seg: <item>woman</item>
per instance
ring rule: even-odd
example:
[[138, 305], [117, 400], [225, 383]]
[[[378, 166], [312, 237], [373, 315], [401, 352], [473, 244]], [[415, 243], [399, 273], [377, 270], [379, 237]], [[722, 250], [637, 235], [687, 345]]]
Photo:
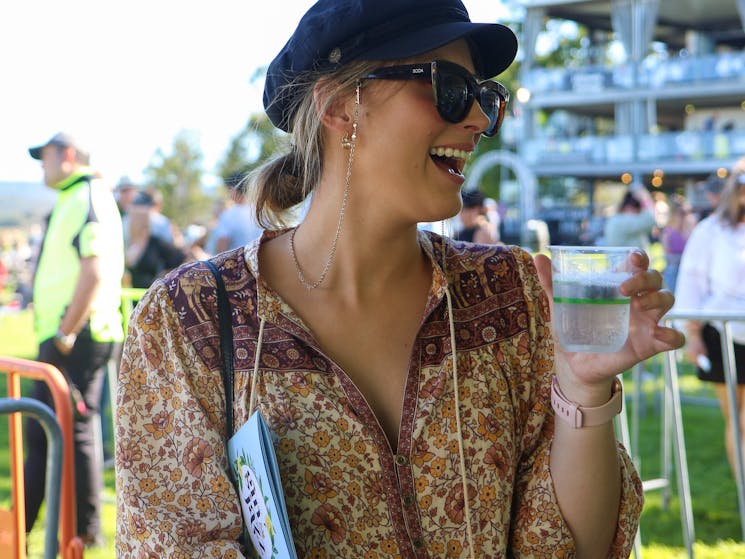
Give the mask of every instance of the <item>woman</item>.
[[[682, 334], [656, 325], [673, 301], [641, 251], [632, 258], [638, 271], [622, 287], [633, 295], [631, 335], [618, 354], [570, 354], [554, 348], [549, 321], [551, 286], [550, 262], [512, 247], [476, 245], [417, 231], [417, 223], [454, 217], [461, 208], [462, 169], [481, 136], [496, 134], [508, 99], [502, 87], [473, 77], [498, 75], [514, 60], [516, 37], [503, 25], [471, 23], [460, 0], [320, 0], [305, 15], [291, 39], [269, 67], [264, 96], [269, 118], [293, 136], [289, 152], [264, 165], [253, 178], [260, 220], [272, 230], [247, 247], [215, 257], [230, 295], [235, 343], [236, 428], [246, 421], [251, 388], [273, 434], [295, 545], [299, 557], [532, 557], [536, 556], [627, 557], [642, 506], [641, 484], [626, 453], [615, 442], [612, 421], [621, 397], [614, 377], [640, 360], [683, 344]], [[202, 263], [183, 267], [152, 288], [135, 313], [123, 361], [118, 400], [117, 478], [120, 490], [118, 548], [119, 555], [238, 556], [241, 519], [226, 467], [214, 281]], [[555, 418], [550, 400], [554, 372], [556, 409], [567, 411], [575, 403], [585, 407], [585, 427]], [[312, 192], [312, 199], [302, 224], [284, 229], [282, 216]]]
[[153, 199], [151, 195], [145, 192], [139, 192], [133, 201], [127, 214], [128, 240], [125, 255], [126, 270], [129, 276], [131, 286], [137, 288], [149, 288], [153, 281], [187, 260], [187, 254], [184, 250], [154, 234], [151, 228], [151, 209], [153, 205]]
[[[727, 179], [718, 205], [713, 214], [699, 222], [688, 239], [683, 252], [676, 288], [676, 307], [687, 311], [691, 310], [715, 313], [720, 312], [739, 312], [745, 315], [745, 258], [745, 156], [737, 161]], [[720, 339], [721, 323], [691, 320], [686, 322], [687, 344], [684, 355], [693, 363], [706, 363], [700, 356], [706, 356], [709, 363], [697, 369], [697, 375], [702, 380], [712, 382], [725, 419], [725, 441], [730, 465], [735, 473], [734, 435], [731, 426]], [[745, 418], [745, 322], [733, 322], [731, 330], [734, 341], [737, 383], [738, 418]], [[741, 436], [745, 443], [745, 430], [741, 430]]]
[[696, 223], [695, 217], [692, 212], [691, 206], [685, 198], [679, 195], [675, 195], [670, 198], [668, 222], [662, 230], [661, 241], [665, 258], [665, 267], [663, 271], [663, 278], [665, 286], [672, 291], [675, 292], [681, 257], [687, 241]]

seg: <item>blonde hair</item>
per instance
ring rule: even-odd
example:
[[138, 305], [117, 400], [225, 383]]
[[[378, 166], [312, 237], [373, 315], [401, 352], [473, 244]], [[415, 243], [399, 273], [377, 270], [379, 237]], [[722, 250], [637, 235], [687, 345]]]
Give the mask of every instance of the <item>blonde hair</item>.
[[734, 165], [730, 173], [725, 182], [721, 195], [720, 201], [715, 213], [721, 220], [733, 228], [745, 218], [745, 207], [740, 201], [739, 190], [741, 186], [738, 181], [740, 176], [745, 174], [745, 157], [741, 157]]
[[[248, 189], [255, 204], [257, 221], [263, 228], [274, 229], [286, 227], [291, 216], [288, 210], [303, 202], [316, 187], [320, 180], [324, 150], [321, 119], [328, 107], [344, 96], [354, 92], [360, 78], [381, 65], [377, 61], [359, 61], [348, 64], [331, 74], [317, 72], [307, 73], [286, 87], [295, 91], [288, 94], [295, 100], [291, 106], [292, 120], [292, 138], [285, 152], [276, 155], [250, 173], [246, 178]], [[322, 106], [316, 106], [314, 90], [319, 87], [320, 97], [324, 101]]]

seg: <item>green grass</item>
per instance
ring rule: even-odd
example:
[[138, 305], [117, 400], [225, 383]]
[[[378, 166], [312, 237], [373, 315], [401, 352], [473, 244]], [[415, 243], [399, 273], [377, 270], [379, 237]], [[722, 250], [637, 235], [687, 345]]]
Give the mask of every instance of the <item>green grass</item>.
[[[739, 541], [741, 537], [735, 484], [727, 463], [723, 440], [723, 421], [718, 407], [683, 402], [683, 414], [696, 539], [695, 559], [745, 559], [745, 545]], [[675, 479], [673, 474], [671, 497], [666, 507], [660, 490], [648, 492], [641, 522], [641, 528], [644, 559], [669, 559], [686, 558]], [[660, 442], [661, 418], [659, 406], [662, 384], [660, 358], [647, 364], [654, 374], [642, 383], [643, 411], [640, 415], [639, 436], [640, 469], [643, 479], [661, 477]], [[31, 322], [28, 313], [0, 316], [0, 354], [31, 358], [35, 355], [35, 344], [30, 334]], [[114, 557], [115, 499], [113, 470], [107, 469], [105, 473], [103, 520], [105, 548], [86, 550], [85, 559], [101, 559]], [[7, 429], [0, 426], [0, 504], [7, 506], [10, 492]], [[681, 367], [681, 388], [683, 395], [713, 398], [710, 388], [696, 379], [688, 366]], [[29, 557], [40, 557], [43, 549], [43, 523], [41, 517], [29, 540]], [[5, 394], [5, 375], [0, 375], [0, 395]], [[627, 378], [626, 393], [631, 395], [634, 388]]]
[[33, 316], [30, 310], [21, 312], [6, 314], [0, 314], [0, 355], [31, 359], [35, 358], [37, 351], [37, 346], [35, 337], [33, 334]]

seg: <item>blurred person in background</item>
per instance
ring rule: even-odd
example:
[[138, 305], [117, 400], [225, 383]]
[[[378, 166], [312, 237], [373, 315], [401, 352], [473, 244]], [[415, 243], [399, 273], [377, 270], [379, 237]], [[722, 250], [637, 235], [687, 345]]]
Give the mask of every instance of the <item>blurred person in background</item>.
[[500, 243], [500, 233], [501, 217], [498, 202], [494, 199], [487, 196], [484, 200], [485, 215], [490, 229], [491, 235], [495, 243]]
[[485, 197], [480, 191], [476, 190], [463, 191], [462, 198], [462, 208], [459, 214], [459, 219], [462, 225], [454, 235], [455, 240], [460, 240], [483, 244], [494, 244], [498, 242], [498, 238], [491, 227], [486, 214]]
[[212, 232], [214, 252], [218, 253], [245, 245], [250, 241], [260, 236], [263, 229], [257, 224], [255, 210], [252, 204], [247, 203], [245, 192], [245, 187], [242, 183], [243, 174], [237, 173], [225, 180], [225, 186], [232, 204], [225, 208], [220, 214], [215, 227]]
[[[684, 311], [722, 312], [733, 311], [745, 314], [745, 156], [737, 161], [725, 182], [719, 203], [713, 214], [699, 222], [693, 230], [684, 248], [677, 280], [675, 308]], [[692, 364], [698, 364], [697, 371], [698, 379], [712, 383], [725, 419], [725, 440], [730, 467], [735, 471], [734, 434], [731, 428], [730, 416], [733, 412], [742, 421], [745, 416], [745, 322], [732, 322], [731, 327], [735, 350], [738, 410], [730, 411], [724, 377], [724, 370], [721, 346], [721, 323], [690, 320], [685, 322], [685, 330], [687, 334], [686, 357]], [[745, 429], [741, 429], [740, 433], [745, 450]]]
[[174, 235], [174, 227], [169, 218], [162, 213], [163, 201], [163, 196], [161, 192], [154, 188], [149, 188], [144, 191], [149, 195], [152, 202], [149, 213], [150, 229], [153, 235], [168, 243], [178, 244]]
[[126, 215], [130, 205], [134, 199], [138, 191], [138, 186], [129, 176], [125, 175], [120, 178], [114, 189], [114, 193], [119, 211], [121, 216]]
[[674, 292], [681, 258], [686, 243], [696, 223], [696, 218], [692, 211], [690, 203], [683, 196], [676, 194], [671, 197], [669, 203], [669, 213], [666, 226], [662, 229], [660, 240], [663, 249], [665, 260], [665, 267], [663, 271], [663, 277], [666, 287]]
[[650, 237], [652, 243], [660, 242], [662, 231], [668, 222], [670, 214], [670, 204], [666, 193], [658, 191], [656, 191], [651, 194], [653, 202], [653, 206], [655, 218], [655, 225], [652, 230]]
[[138, 193], [130, 207], [127, 220], [129, 229], [128, 240], [125, 255], [125, 261], [131, 287], [140, 288], [147, 288], [158, 278], [187, 260], [187, 252], [173, 243], [165, 240], [156, 234], [152, 229], [152, 209], [154, 201], [151, 195], [143, 191]]
[[548, 247], [550, 244], [550, 232], [546, 221], [539, 219], [531, 219], [526, 221], [525, 226], [526, 238], [526, 246], [522, 247], [533, 253], [547, 253]]
[[637, 182], [631, 185], [628, 189], [619, 205], [617, 212], [606, 219], [604, 226], [604, 246], [630, 246], [637, 247], [647, 250], [650, 244], [652, 232], [656, 224], [653, 201], [648, 191], [642, 184]]
[[119, 180], [114, 189], [114, 194], [121, 218], [124, 244], [126, 248], [129, 236], [128, 213], [132, 204], [140, 189], [139, 185], [127, 175], [123, 175]]
[[[100, 496], [103, 488], [101, 456], [95, 426], [104, 377], [104, 366], [112, 354], [114, 344], [123, 340], [120, 298], [124, 255], [121, 218], [110, 187], [102, 183], [89, 165], [89, 154], [71, 135], [60, 132], [44, 144], [29, 150], [30, 155], [41, 162], [45, 184], [57, 192], [57, 199], [48, 220], [34, 277], [33, 294], [35, 330], [39, 343], [38, 361], [55, 365], [67, 379], [73, 396], [77, 532], [87, 546], [101, 543]], [[26, 428], [27, 455], [25, 467], [26, 530], [32, 529], [44, 497], [47, 443], [45, 434], [38, 422], [29, 417]], [[45, 382], [34, 381], [32, 396], [53, 407], [51, 396]]]
[[714, 173], [709, 176], [704, 182], [703, 186], [704, 194], [706, 201], [706, 206], [699, 211], [699, 221], [704, 219], [713, 213], [718, 208], [722, 194], [722, 191], [725, 185], [726, 179]]

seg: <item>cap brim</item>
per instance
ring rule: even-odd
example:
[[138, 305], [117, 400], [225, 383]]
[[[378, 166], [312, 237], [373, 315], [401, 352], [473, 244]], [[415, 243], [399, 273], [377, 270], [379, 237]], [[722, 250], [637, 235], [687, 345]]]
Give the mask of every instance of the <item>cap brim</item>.
[[478, 69], [485, 79], [499, 75], [510, 65], [516, 56], [518, 44], [515, 34], [506, 26], [499, 24], [464, 22], [449, 22], [417, 30], [387, 42], [380, 43], [356, 58], [360, 59], [378, 60], [389, 60], [415, 56], [436, 49], [461, 38], [469, 38], [476, 50]]
[[32, 158], [37, 160], [41, 160], [42, 156], [42, 151], [45, 146], [43, 145], [41, 146], [40, 146], [29, 148], [29, 153]]

